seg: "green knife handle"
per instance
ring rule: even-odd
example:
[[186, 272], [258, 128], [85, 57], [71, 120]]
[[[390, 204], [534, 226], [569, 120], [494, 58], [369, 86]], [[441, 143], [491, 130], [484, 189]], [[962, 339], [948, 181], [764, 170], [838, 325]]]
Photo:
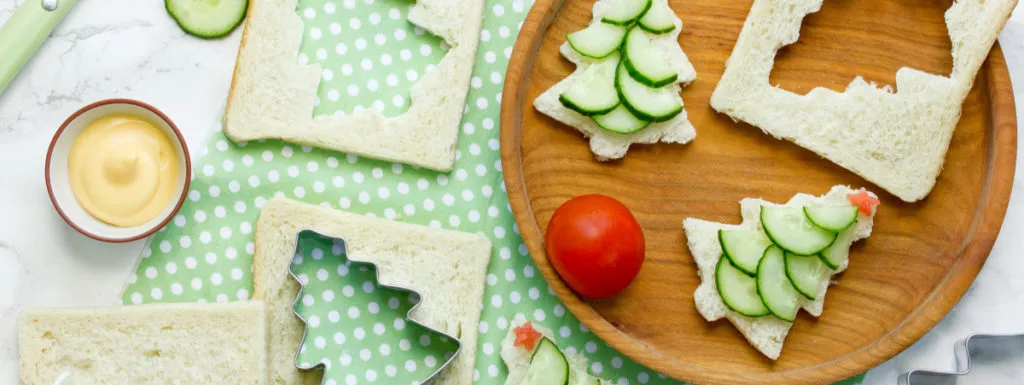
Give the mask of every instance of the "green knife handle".
[[56, 9], [49, 11], [43, 8], [42, 0], [26, 0], [0, 28], [0, 94], [4, 90], [69, 11], [74, 7], [78, 0], [58, 0]]

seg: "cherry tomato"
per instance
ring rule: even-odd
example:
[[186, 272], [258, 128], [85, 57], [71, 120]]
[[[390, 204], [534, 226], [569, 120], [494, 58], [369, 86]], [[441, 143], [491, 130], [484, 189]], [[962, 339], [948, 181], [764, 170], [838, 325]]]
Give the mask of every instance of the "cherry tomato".
[[636, 277], [644, 260], [645, 252], [645, 241], [641, 227], [628, 208], [615, 199], [601, 195], [585, 195], [569, 200], [555, 211], [548, 225], [545, 236], [547, 254], [554, 268], [571, 289], [583, 297], [602, 298], [613, 296], [625, 289]]

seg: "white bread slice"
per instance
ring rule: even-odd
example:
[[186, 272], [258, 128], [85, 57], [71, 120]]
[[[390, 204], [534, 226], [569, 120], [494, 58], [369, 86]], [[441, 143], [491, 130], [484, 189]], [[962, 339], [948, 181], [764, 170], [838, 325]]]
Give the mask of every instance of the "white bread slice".
[[115, 385], [215, 384], [222, 385], [267, 385], [267, 364], [265, 306], [259, 300], [219, 304], [158, 304], [105, 308], [59, 309], [25, 309], [19, 314], [18, 325], [20, 378], [23, 385], [53, 385], [58, 378], [66, 377], [68, 384]]
[[[753, 318], [744, 316], [730, 310], [724, 303], [718, 292], [714, 276], [717, 263], [722, 256], [722, 251], [718, 236], [719, 229], [745, 229], [749, 230], [762, 229], [759, 218], [762, 205], [778, 205], [759, 199], [747, 198], [740, 202], [743, 221], [740, 225], [730, 225], [690, 218], [684, 220], [683, 225], [690, 251], [697, 266], [701, 282], [694, 294], [694, 299], [698, 312], [709, 322], [725, 318], [729, 320], [753, 346], [766, 356], [773, 360], [779, 357], [786, 336], [793, 324], [771, 316]], [[816, 197], [806, 194], [796, 194], [785, 206], [804, 206], [812, 204], [849, 204], [847, 196], [855, 191], [846, 186], [834, 186], [828, 193], [820, 197]], [[814, 301], [801, 298], [801, 307], [815, 317], [821, 316], [826, 291], [831, 282], [825, 280], [820, 291], [821, 295]], [[870, 235], [873, 225], [874, 211], [871, 216], [859, 215], [857, 222], [849, 231], [854, 232], [854, 241], [866, 238]], [[847, 266], [842, 266], [834, 274], [844, 271]]]
[[409, 288], [421, 294], [421, 301], [410, 317], [424, 325], [457, 338], [461, 341], [461, 351], [451, 364], [431, 382], [436, 385], [469, 384], [472, 380], [477, 348], [478, 325], [482, 309], [486, 273], [491, 254], [491, 243], [488, 238], [478, 235], [407, 224], [334, 210], [281, 198], [274, 198], [263, 207], [256, 227], [254, 266], [254, 298], [267, 302], [270, 331], [270, 362], [272, 383], [282, 385], [302, 384], [320, 377], [318, 372], [299, 372], [295, 366], [295, 354], [304, 335], [305, 326], [292, 311], [301, 286], [290, 274], [289, 269], [296, 251], [299, 233], [308, 230], [345, 241], [349, 261], [374, 263], [378, 268], [379, 284]]
[[410, 9], [408, 16], [410, 22], [442, 38], [452, 48], [432, 71], [425, 73], [410, 91], [411, 103], [407, 112], [397, 117], [385, 117], [378, 110], [371, 108], [349, 115], [313, 116], [316, 95], [322, 70], [319, 64], [299, 64], [297, 60], [303, 33], [303, 22], [296, 13], [297, 0], [251, 0], [226, 111], [224, 133], [234, 141], [277, 139], [384, 160], [410, 164], [440, 171], [450, 171], [453, 166], [459, 126], [465, 106], [483, 18], [484, 0], [418, 0]]
[[[528, 351], [522, 348], [514, 346], [515, 338], [514, 329], [528, 322], [523, 318], [516, 318], [511, 322], [506, 335], [502, 342], [500, 354], [503, 361], [508, 369], [509, 373], [504, 384], [507, 385], [520, 385], [532, 360], [532, 355], [533, 351]], [[560, 346], [565, 356], [569, 362], [571, 370], [578, 370], [585, 371], [588, 366], [588, 362], [584, 356], [578, 352], [568, 352]], [[557, 343], [554, 333], [550, 330], [534, 323], [533, 328], [549, 339]], [[600, 385], [611, 385], [612, 382], [599, 378]]]
[[777, 51], [784, 46], [797, 41], [803, 17], [820, 9], [823, 0], [755, 0], [721, 78], [711, 98], [711, 107], [735, 119], [748, 123], [777, 138], [791, 141], [859, 175], [907, 202], [919, 201], [931, 191], [941, 170], [952, 135], [960, 116], [963, 101], [972, 87], [974, 78], [1015, 5], [1016, 0], [957, 0], [944, 15], [952, 43], [953, 68], [950, 76], [934, 75], [904, 66], [896, 74], [896, 93], [889, 87], [880, 88], [857, 77], [842, 94], [823, 88], [815, 88], [805, 95], [800, 95], [769, 85], [769, 78]]
[[[616, 134], [603, 129], [594, 123], [592, 119], [566, 107], [559, 100], [560, 95], [576, 82], [583, 72], [597, 61], [580, 55], [566, 42], [560, 48], [561, 54], [576, 66], [575, 72], [540, 95], [534, 102], [534, 107], [540, 112], [562, 123], [579, 130], [585, 137], [590, 138], [590, 147], [597, 160], [604, 161], [619, 159], [625, 156], [631, 144], [672, 143], [686, 144], [696, 137], [695, 129], [688, 119], [685, 110], [669, 121], [652, 124], [641, 131], [631, 134]], [[678, 78], [677, 83], [669, 86], [676, 92], [696, 79], [696, 71], [678, 44], [678, 39], [683, 25], [681, 20], [673, 15], [676, 28], [672, 32], [661, 35], [650, 35], [654, 44], [677, 72]], [[593, 7], [594, 17], [592, 23], [600, 23], [602, 17], [616, 0], [599, 0]], [[667, 3], [667, 0], [652, 0], [656, 2]]]

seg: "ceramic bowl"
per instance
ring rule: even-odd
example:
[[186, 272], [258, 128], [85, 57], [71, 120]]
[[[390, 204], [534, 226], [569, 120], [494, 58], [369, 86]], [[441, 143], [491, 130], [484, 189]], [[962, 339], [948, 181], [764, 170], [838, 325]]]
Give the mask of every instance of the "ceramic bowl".
[[[129, 242], [144, 238], [152, 234], [167, 224], [181, 207], [186, 197], [191, 177], [191, 163], [187, 146], [179, 130], [167, 116], [157, 109], [143, 102], [125, 99], [112, 99], [101, 101], [85, 106], [73, 114], [60, 126], [49, 145], [45, 170], [45, 177], [48, 193], [57, 212], [69, 225], [84, 235], [104, 242]], [[141, 118], [153, 124], [167, 135], [176, 151], [179, 162], [179, 176], [174, 196], [165, 208], [156, 217], [141, 225], [133, 227], [116, 227], [101, 221], [88, 214], [75, 197], [71, 189], [68, 171], [68, 159], [71, 146], [74, 140], [87, 125], [97, 119], [112, 114], [127, 114]]]

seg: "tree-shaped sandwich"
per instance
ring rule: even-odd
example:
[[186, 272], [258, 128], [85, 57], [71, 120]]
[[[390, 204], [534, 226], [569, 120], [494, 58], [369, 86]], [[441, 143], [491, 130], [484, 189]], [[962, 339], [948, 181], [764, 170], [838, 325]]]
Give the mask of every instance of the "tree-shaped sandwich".
[[677, 42], [682, 25], [665, 0], [600, 0], [593, 7], [594, 18], [588, 27], [568, 35], [560, 50], [562, 55], [577, 66], [575, 72], [539, 96], [533, 104], [537, 110], [567, 125], [574, 127], [590, 139], [591, 150], [600, 161], [623, 158], [632, 143], [687, 143], [697, 135], [687, 117], [679, 91], [696, 78], [696, 72]]

